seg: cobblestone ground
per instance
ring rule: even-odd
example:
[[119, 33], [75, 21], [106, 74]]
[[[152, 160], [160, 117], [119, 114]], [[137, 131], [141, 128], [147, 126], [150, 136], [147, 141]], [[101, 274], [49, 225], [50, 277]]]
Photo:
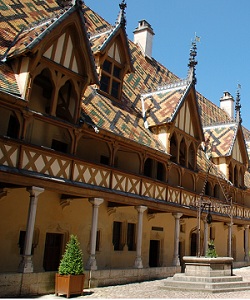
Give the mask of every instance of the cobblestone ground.
[[[123, 285], [104, 287], [93, 288], [84, 290], [84, 295], [79, 297], [73, 297], [76, 298], [114, 298], [112, 299], [123, 298], [127, 299], [136, 298], [190, 298], [198, 298], [202, 299], [207, 298], [222, 298], [227, 299], [231, 298], [238, 299], [250, 299], [250, 290], [222, 293], [213, 293], [186, 291], [181, 291], [171, 290], [164, 288], [164, 283], [166, 282], [166, 278], [161, 280], [157, 280], [138, 283], [134, 283]], [[246, 267], [244, 268], [234, 269], [234, 274], [242, 276], [244, 281], [250, 281], [250, 267]], [[39, 298], [45, 298], [56, 299], [65, 298], [65, 296], [46, 295]]]

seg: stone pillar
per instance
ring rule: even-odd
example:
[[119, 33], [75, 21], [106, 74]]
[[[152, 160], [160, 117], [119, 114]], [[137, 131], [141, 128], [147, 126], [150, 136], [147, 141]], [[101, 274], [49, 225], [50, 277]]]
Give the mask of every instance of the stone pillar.
[[175, 220], [175, 227], [174, 244], [174, 252], [172, 264], [174, 266], [180, 266], [179, 251], [179, 243], [180, 225], [180, 219], [183, 214], [181, 213], [173, 213], [172, 215], [174, 216]]
[[42, 188], [36, 187], [32, 186], [34, 187], [27, 188], [27, 190], [30, 194], [30, 202], [29, 207], [28, 218], [26, 228], [25, 240], [24, 245], [24, 251], [21, 262], [20, 262], [19, 266], [18, 271], [22, 273], [32, 273], [33, 271], [33, 265], [31, 251], [32, 253], [32, 247], [33, 237], [35, 222], [37, 207], [38, 199], [38, 195], [44, 191], [44, 189]]
[[245, 255], [244, 260], [247, 262], [249, 262], [249, 225], [245, 225], [244, 228], [244, 233], [245, 239], [244, 237], [245, 246], [244, 244], [245, 250], [244, 248], [245, 252]]
[[208, 231], [209, 227], [207, 222], [207, 218], [204, 218], [203, 223], [204, 221], [204, 254], [205, 256], [208, 248]]
[[138, 227], [137, 236], [136, 251], [135, 268], [143, 268], [141, 253], [142, 243], [142, 237], [143, 219], [143, 214], [147, 209], [147, 207], [145, 206], [136, 206], [135, 208], [138, 212]]
[[233, 223], [231, 222], [229, 223], [227, 223], [228, 229], [228, 257], [232, 257], [232, 229]]
[[90, 255], [87, 263], [85, 267], [85, 269], [90, 270], [97, 270], [96, 259], [95, 255], [96, 253], [96, 242], [97, 230], [98, 218], [98, 214], [99, 206], [103, 203], [104, 199], [100, 198], [90, 198], [89, 201], [92, 205], [92, 221], [91, 228], [90, 247]]

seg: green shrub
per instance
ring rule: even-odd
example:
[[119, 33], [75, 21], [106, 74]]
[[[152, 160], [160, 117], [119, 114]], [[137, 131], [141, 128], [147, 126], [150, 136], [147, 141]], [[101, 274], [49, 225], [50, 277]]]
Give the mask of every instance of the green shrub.
[[77, 236], [71, 235], [69, 240], [66, 246], [65, 252], [60, 262], [58, 273], [61, 275], [79, 275], [84, 273], [84, 270], [82, 256], [82, 251], [80, 247], [80, 244], [77, 238]]
[[218, 256], [215, 249], [214, 242], [211, 240], [208, 244], [208, 248], [206, 252], [205, 257], [216, 258]]

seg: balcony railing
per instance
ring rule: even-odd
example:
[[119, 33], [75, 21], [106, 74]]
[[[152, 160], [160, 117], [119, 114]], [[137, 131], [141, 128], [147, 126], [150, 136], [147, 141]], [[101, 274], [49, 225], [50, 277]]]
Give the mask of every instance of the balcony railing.
[[[50, 177], [63, 179], [78, 183], [83, 183], [108, 189], [118, 191], [132, 195], [169, 202], [187, 208], [195, 209], [201, 195], [187, 191], [180, 187], [173, 187], [163, 182], [124, 172], [113, 168], [85, 162], [69, 155], [59, 154], [54, 151], [9, 140], [0, 137], [0, 166], [6, 166], [11, 168], [15, 168], [45, 175]], [[241, 218], [250, 219], [250, 209], [234, 203], [231, 208], [220, 200], [213, 198], [212, 211], [222, 215], [229, 215], [229, 210], [234, 217]], [[204, 196], [204, 200], [211, 201], [211, 198]]]

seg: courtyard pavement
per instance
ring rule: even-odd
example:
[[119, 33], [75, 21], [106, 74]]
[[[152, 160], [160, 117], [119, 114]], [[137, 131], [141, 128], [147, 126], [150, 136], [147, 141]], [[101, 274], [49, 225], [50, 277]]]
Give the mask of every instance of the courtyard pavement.
[[[138, 283], [134, 283], [122, 285], [104, 287], [100, 287], [88, 289], [84, 289], [84, 295], [76, 297], [72, 296], [71, 295], [71, 299], [86, 298], [102, 298], [106, 299], [109, 298], [116, 299], [121, 298], [125, 299], [152, 298], [156, 299], [165, 298], [184, 298], [188, 299], [193, 298], [205, 299], [212, 298], [220, 298], [227, 299], [231, 298], [238, 299], [250, 299], [250, 290], [239, 291], [222, 293], [216, 293], [187, 291], [183, 291], [171, 290], [164, 288], [164, 284], [166, 281], [166, 279], [162, 279], [160, 280], [149, 281]], [[250, 281], [250, 266], [248, 267], [234, 269], [233, 274], [242, 276], [244, 281]], [[68, 299], [64, 296], [56, 296], [53, 294], [38, 297], [45, 300], [48, 299]]]

